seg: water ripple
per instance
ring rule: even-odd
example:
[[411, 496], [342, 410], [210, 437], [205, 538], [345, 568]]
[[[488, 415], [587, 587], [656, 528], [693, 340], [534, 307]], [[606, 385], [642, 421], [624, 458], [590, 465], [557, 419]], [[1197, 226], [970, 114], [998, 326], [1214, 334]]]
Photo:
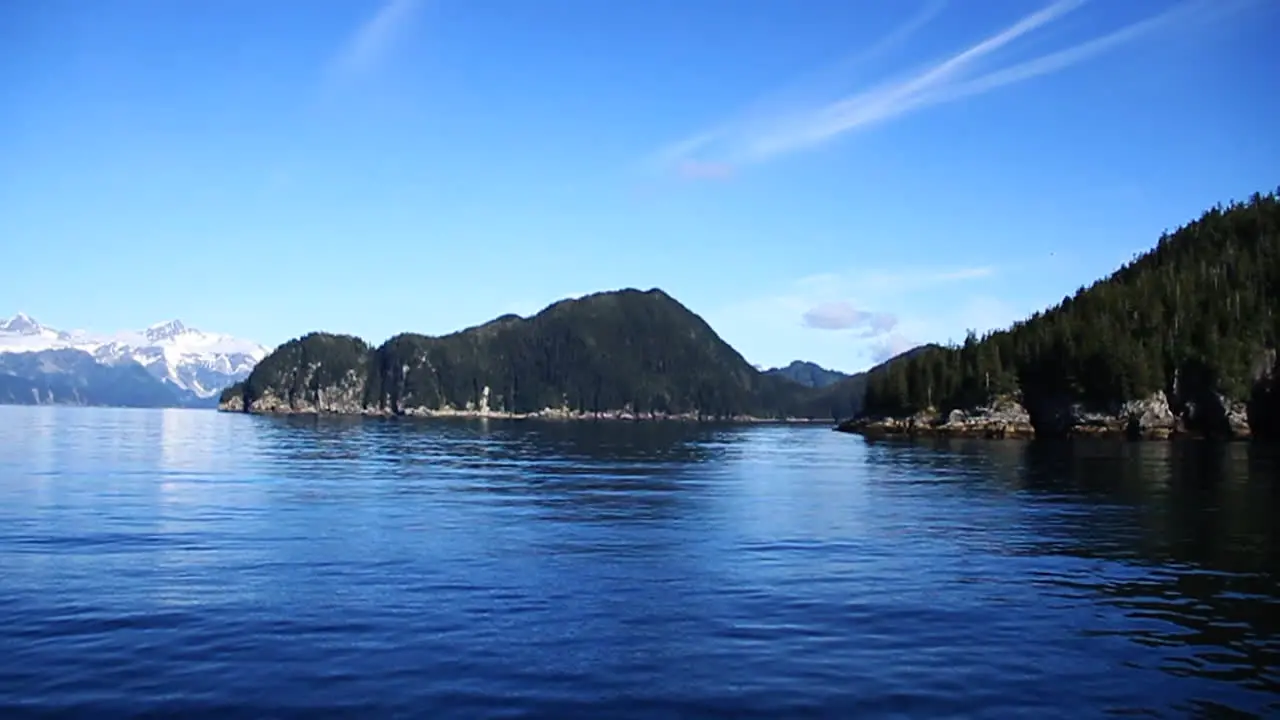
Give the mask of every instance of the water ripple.
[[870, 443], [815, 427], [725, 427], [671, 424], [392, 421], [339, 418], [261, 418], [203, 413], [0, 407], [0, 715], [111, 717], [899, 717], [1264, 716], [1280, 714], [1280, 542], [1271, 522], [1279, 506], [1276, 451], [1249, 445], [982, 442]]

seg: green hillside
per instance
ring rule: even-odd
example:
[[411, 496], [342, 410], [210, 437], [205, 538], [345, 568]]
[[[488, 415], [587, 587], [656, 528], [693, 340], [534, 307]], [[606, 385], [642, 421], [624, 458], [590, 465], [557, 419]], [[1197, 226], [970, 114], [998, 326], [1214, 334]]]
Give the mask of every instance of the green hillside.
[[1260, 427], [1272, 424], [1274, 353], [1280, 328], [1280, 203], [1273, 194], [1256, 194], [1247, 202], [1213, 208], [1194, 221], [1159, 239], [1157, 246], [1112, 274], [1013, 327], [978, 337], [970, 334], [960, 346], [937, 348], [875, 370], [868, 376], [864, 416], [906, 416], [929, 409], [946, 410], [980, 407], [998, 396], [1019, 396], [1041, 435], [1056, 407], [1068, 403], [1103, 412], [1163, 390], [1177, 410], [1202, 425], [1220, 422], [1221, 405], [1242, 402], [1250, 407], [1250, 424]]
[[816, 391], [758, 372], [700, 318], [661, 290], [621, 290], [556, 303], [529, 319], [508, 315], [485, 324], [442, 337], [400, 334], [375, 349], [354, 337], [314, 333], [284, 344], [260, 363], [246, 382], [223, 393], [223, 408], [271, 411], [369, 412], [395, 414], [483, 411], [514, 414], [535, 413], [549, 409], [572, 414], [619, 413], [713, 417], [780, 417], [820, 406], [819, 417], [830, 418], [830, 405], [816, 400]]

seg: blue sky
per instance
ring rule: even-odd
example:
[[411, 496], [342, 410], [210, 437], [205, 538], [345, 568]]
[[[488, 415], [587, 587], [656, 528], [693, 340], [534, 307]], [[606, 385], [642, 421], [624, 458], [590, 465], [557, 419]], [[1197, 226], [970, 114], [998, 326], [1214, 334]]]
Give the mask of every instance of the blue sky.
[[1208, 206], [1280, 185], [1278, 4], [1269, 0], [1000, 0], [966, 1], [596, 0], [234, 0], [200, 4], [163, 0], [8, 0], [0, 9], [0, 245], [0, 315], [21, 310], [54, 327], [115, 331], [178, 316], [190, 325], [275, 344], [314, 329], [355, 333], [377, 343], [402, 329], [441, 334], [508, 312], [531, 313], [561, 297], [628, 286], [663, 288], [700, 314], [752, 362], [774, 366], [801, 357], [843, 370], [861, 369], [892, 350], [1007, 324], [1105, 274]]

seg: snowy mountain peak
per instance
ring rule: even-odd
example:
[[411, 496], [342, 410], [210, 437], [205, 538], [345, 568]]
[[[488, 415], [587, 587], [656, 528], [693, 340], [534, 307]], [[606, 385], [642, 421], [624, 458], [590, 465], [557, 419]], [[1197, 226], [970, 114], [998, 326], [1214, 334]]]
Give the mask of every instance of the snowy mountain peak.
[[0, 321], [0, 331], [8, 332], [23, 335], [39, 335], [45, 328], [32, 318], [24, 313], [20, 312], [11, 318], [4, 321]]
[[152, 342], [158, 342], [163, 340], [170, 339], [185, 333], [189, 330], [180, 320], [175, 319], [150, 326], [144, 330], [143, 335]]
[[105, 335], [96, 335], [78, 331], [68, 333], [46, 328], [22, 313], [0, 324], [0, 353], [20, 353], [59, 349], [74, 349], [89, 353], [98, 362], [105, 365], [136, 363], [161, 380], [201, 398], [213, 397], [225, 387], [248, 376], [255, 364], [267, 354], [267, 348], [252, 342], [225, 335], [200, 332], [176, 320], [159, 323], [142, 330]]

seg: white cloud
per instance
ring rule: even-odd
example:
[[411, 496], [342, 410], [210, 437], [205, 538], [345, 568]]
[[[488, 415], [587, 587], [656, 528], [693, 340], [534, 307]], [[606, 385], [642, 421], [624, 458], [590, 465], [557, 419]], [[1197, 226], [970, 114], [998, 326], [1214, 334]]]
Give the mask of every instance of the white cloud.
[[[654, 156], [654, 165], [667, 172], [690, 167], [717, 167], [721, 177], [737, 166], [764, 161], [778, 155], [819, 145], [836, 137], [881, 123], [923, 108], [978, 95], [1070, 67], [1107, 50], [1140, 37], [1174, 20], [1189, 20], [1196, 11], [1220, 10], [1226, 0], [1188, 0], [1166, 11], [1058, 51], [1048, 53], [1026, 61], [985, 70], [980, 66], [992, 55], [1026, 35], [1051, 24], [1085, 4], [1089, 0], [1057, 0], [959, 52], [919, 70], [868, 85], [839, 98], [812, 97], [781, 107], [760, 103], [738, 117], [663, 148]], [[899, 43], [923, 22], [919, 18], [875, 45]], [[923, 16], [926, 21], [938, 12], [936, 7]]]
[[863, 311], [858, 310], [846, 301], [824, 302], [804, 312], [801, 319], [805, 325], [812, 328], [832, 330], [849, 329], [864, 323], [870, 314]]
[[704, 316], [719, 333], [750, 360], [777, 367], [795, 359], [811, 360], [825, 366], [848, 371], [864, 369], [885, 351], [907, 349], [925, 340], [946, 339], [946, 332], [962, 335], [964, 327], [951, 327], [962, 319], [954, 313], [969, 306], [949, 300], [955, 285], [967, 285], [995, 274], [993, 267], [888, 269], [843, 273], [823, 273], [800, 278], [773, 294], [762, 296], [710, 311]]
[[893, 333], [872, 343], [870, 351], [871, 360], [878, 364], [920, 345], [921, 343], [899, 333]]
[[803, 313], [801, 320], [806, 327], [824, 330], [843, 330], [862, 329], [862, 336], [871, 336], [890, 331], [897, 323], [897, 318], [888, 313], [859, 310], [846, 300], [822, 302]]

